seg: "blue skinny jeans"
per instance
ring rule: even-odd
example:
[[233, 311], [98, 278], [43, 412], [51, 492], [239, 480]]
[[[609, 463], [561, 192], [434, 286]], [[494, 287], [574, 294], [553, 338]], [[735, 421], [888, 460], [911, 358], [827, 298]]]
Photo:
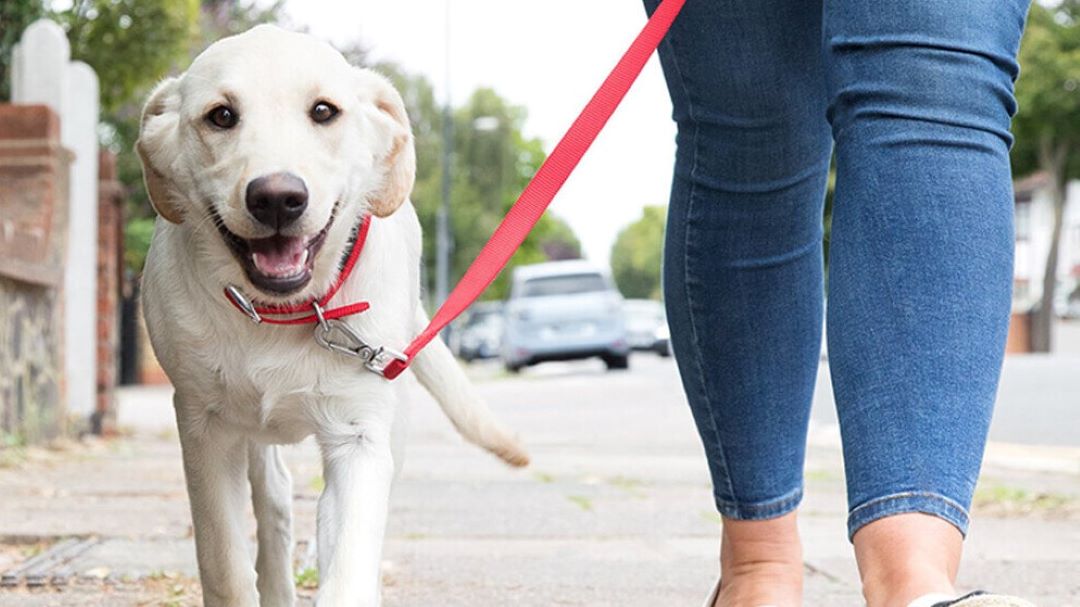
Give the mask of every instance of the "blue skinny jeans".
[[[1013, 201], [1008, 153], [1018, 50], [1029, 0], [689, 0], [659, 51], [679, 132], [665, 243], [663, 281], [672, 341], [685, 391], [705, 449], [719, 513], [734, 519], [768, 519], [793, 511], [801, 501], [808, 418], [819, 361], [823, 314], [823, 203], [833, 148], [837, 170], [830, 248], [827, 318], [829, 363], [843, 440], [851, 538], [863, 525], [893, 514], [919, 512], [939, 516], [965, 533], [998, 383], [1010, 311], [1013, 252]], [[659, 0], [644, 0], [650, 14]]]

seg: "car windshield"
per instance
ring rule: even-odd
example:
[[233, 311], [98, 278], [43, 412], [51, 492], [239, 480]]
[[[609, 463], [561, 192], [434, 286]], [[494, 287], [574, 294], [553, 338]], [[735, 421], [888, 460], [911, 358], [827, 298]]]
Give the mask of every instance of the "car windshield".
[[537, 297], [559, 295], [566, 295], [593, 292], [607, 291], [607, 286], [602, 276], [596, 273], [580, 274], [552, 276], [535, 278], [525, 281], [521, 289], [521, 297]]
[[496, 323], [501, 315], [501, 313], [496, 311], [484, 311], [480, 312], [475, 312], [471, 314], [465, 324], [468, 329], [475, 326], [490, 325]]
[[493, 329], [498, 327], [501, 322], [501, 315], [494, 313], [482, 314], [480, 318], [470, 321], [466, 328], [475, 330], [488, 329]]

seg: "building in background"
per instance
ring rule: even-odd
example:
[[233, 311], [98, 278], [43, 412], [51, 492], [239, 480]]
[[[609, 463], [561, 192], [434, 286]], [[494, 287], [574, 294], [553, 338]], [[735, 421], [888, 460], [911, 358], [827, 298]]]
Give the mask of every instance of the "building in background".
[[[1028, 311], [1041, 300], [1043, 277], [1050, 248], [1054, 218], [1054, 209], [1049, 175], [1041, 172], [1015, 182], [1015, 202], [1016, 248], [1014, 279], [1014, 309], [1018, 311]], [[1080, 297], [1077, 290], [1080, 285], [1080, 180], [1070, 182], [1067, 188], [1067, 199], [1059, 252], [1057, 300], [1059, 313], [1063, 308], [1068, 296]]]

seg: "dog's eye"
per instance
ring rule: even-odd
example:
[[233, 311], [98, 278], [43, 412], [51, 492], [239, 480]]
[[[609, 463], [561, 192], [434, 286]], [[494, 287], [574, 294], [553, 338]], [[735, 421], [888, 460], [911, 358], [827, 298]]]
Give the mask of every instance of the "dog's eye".
[[340, 110], [335, 106], [326, 102], [318, 102], [311, 108], [310, 115], [313, 121], [320, 124], [328, 122], [337, 116]]
[[231, 129], [237, 124], [239, 117], [238, 113], [227, 106], [222, 105], [214, 108], [206, 115], [206, 120], [215, 126], [222, 129]]

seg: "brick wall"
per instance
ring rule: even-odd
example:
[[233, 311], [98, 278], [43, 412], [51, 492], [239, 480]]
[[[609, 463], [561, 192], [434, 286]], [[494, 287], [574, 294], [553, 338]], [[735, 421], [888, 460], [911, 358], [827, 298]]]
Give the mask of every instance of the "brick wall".
[[63, 280], [63, 259], [67, 225], [67, 184], [71, 154], [60, 146], [60, 119], [48, 107], [0, 105], [0, 438], [31, 442], [47, 439], [63, 432], [65, 417], [63, 409], [63, 340], [60, 290]]

